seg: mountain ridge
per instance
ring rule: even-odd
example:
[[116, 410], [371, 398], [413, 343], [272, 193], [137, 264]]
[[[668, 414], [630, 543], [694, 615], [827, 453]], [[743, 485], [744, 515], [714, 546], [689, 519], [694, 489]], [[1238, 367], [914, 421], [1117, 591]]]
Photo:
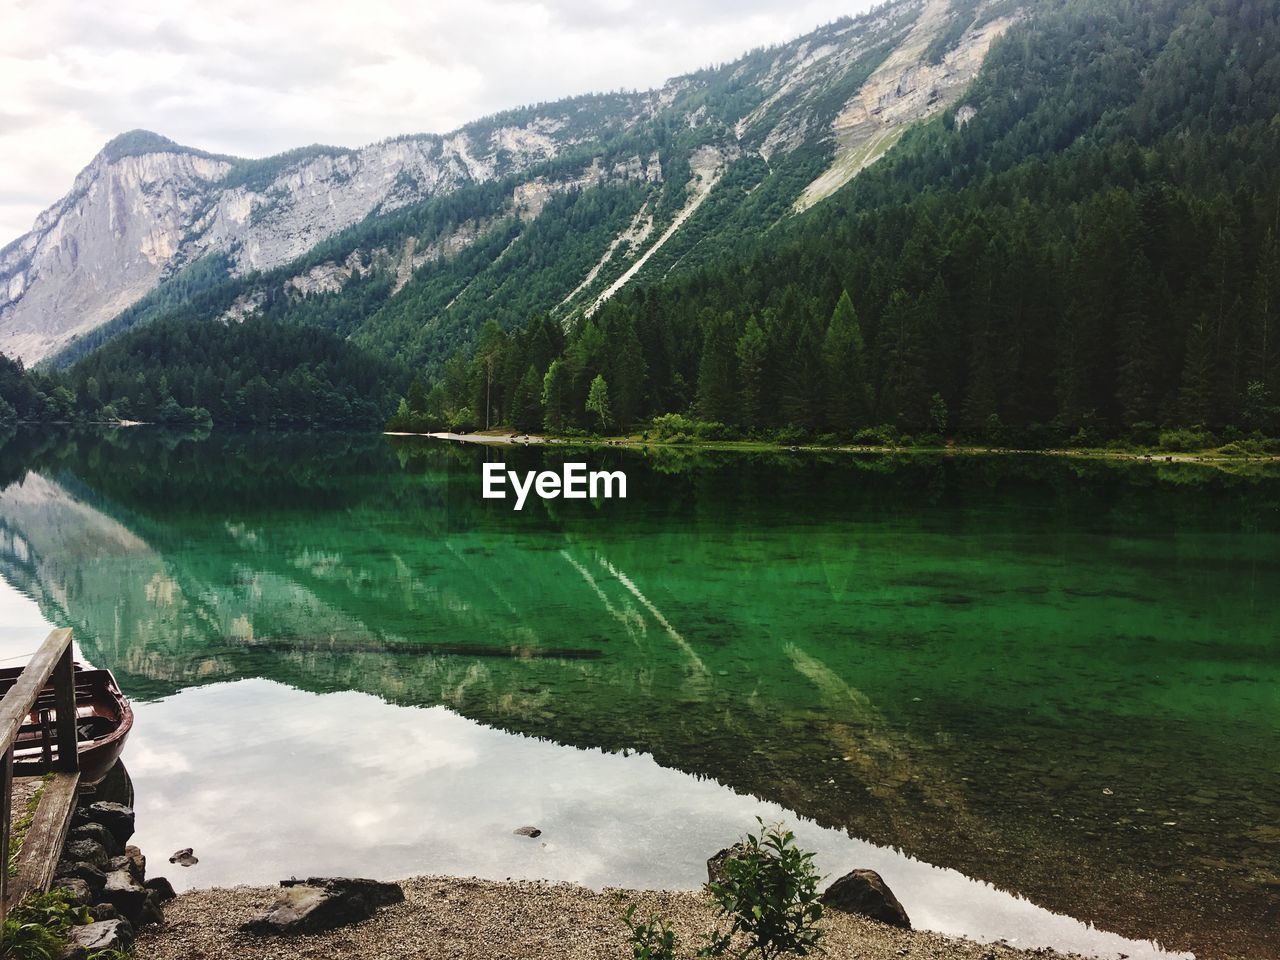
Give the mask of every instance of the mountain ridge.
[[[512, 196], [500, 215], [535, 221], [549, 195], [629, 182], [676, 184], [641, 201], [657, 218], [650, 232], [618, 230], [603, 240], [573, 283], [538, 300], [539, 309], [555, 309], [585, 281], [578, 309], [598, 300], [632, 266], [643, 253], [655, 270], [672, 266], [647, 245], [663, 239], [683, 204], [677, 194], [717, 184], [693, 181], [689, 160], [717, 149], [724, 170], [743, 160], [759, 161], [768, 176], [779, 159], [806, 150], [822, 156], [809, 163], [814, 177], [821, 174], [834, 141], [830, 123], [858, 92], [866, 78], [919, 24], [924, 10], [937, 22], [932, 36], [957, 17], [967, 27], [1018, 8], [1009, 2], [899, 0], [854, 18], [841, 19], [788, 42], [750, 52], [731, 63], [684, 74], [650, 91], [591, 94], [496, 113], [444, 134], [404, 134], [359, 148], [311, 146], [260, 159], [229, 157], [178, 144], [150, 131], [131, 131], [112, 139], [78, 177], [71, 193], [42, 214], [34, 230], [0, 250], [0, 348], [30, 363], [47, 358], [119, 317], [162, 284], [206, 256], [226, 257], [228, 277], [245, 277], [298, 261], [324, 242], [367, 220], [510, 178]], [[977, 68], [972, 63], [959, 71], [961, 91]], [[919, 115], [933, 115], [949, 101], [927, 103]], [[429, 261], [410, 257], [408, 272], [415, 273]], [[416, 359], [421, 347], [406, 347], [399, 359]], [[774, 216], [783, 216], [797, 198], [790, 194]], [[465, 237], [435, 239], [459, 247]], [[439, 304], [449, 313], [454, 298], [446, 297]], [[404, 250], [410, 238], [401, 235], [395, 245]]]

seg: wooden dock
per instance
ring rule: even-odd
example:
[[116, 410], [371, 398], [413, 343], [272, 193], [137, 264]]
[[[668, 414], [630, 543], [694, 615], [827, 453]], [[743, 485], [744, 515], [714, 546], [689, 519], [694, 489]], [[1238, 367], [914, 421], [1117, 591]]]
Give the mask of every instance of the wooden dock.
[[[30, 661], [15, 684], [0, 700], [0, 796], [5, 814], [0, 818], [0, 921], [10, 906], [28, 893], [48, 889], [68, 831], [78, 795], [80, 779], [76, 722], [75, 678], [71, 650], [71, 629], [53, 630]], [[56, 715], [56, 757], [51, 760], [52, 772], [41, 792], [38, 805], [17, 856], [13, 878], [9, 877], [10, 846], [14, 743], [39, 695], [52, 682]]]

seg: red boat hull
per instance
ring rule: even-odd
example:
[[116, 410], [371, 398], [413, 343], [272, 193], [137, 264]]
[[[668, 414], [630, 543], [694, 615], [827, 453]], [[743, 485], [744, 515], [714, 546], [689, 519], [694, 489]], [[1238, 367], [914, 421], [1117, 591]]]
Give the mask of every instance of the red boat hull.
[[[133, 723], [133, 712], [110, 671], [86, 669], [77, 664], [75, 674], [79, 766], [82, 784], [92, 785], [103, 779], [119, 758]], [[53, 768], [58, 756], [56, 740], [56, 710], [52, 686], [48, 686], [41, 692], [14, 742], [14, 776], [38, 776]], [[0, 696], [9, 690], [23, 670], [19, 668], [0, 669]]]

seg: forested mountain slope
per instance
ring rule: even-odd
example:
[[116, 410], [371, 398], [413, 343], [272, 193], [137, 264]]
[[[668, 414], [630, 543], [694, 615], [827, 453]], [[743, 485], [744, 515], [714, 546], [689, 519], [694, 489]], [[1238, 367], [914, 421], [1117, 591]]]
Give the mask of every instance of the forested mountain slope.
[[[1276, 4], [1241, 0], [902, 0], [780, 46], [674, 80], [656, 92], [578, 98], [488, 119], [438, 143], [489, 159], [422, 193], [362, 195], [370, 213], [346, 226], [316, 228], [300, 256], [268, 243], [281, 219], [306, 213], [280, 184], [308, 182], [307, 196], [366, 182], [355, 172], [317, 180], [306, 170], [339, 162], [325, 149], [249, 163], [172, 148], [190, 164], [223, 164], [219, 204], [234, 194], [256, 212], [232, 241], [179, 243], [158, 284], [109, 321], [67, 343], [54, 365], [71, 369], [40, 384], [45, 395], [61, 382], [82, 411], [116, 403], [147, 419], [176, 391], [141, 331], [242, 323], [320, 328], [365, 354], [387, 358], [386, 384], [417, 382], [396, 424], [409, 427], [509, 424], [525, 429], [627, 429], [668, 413], [721, 426], [672, 422], [660, 430], [883, 438], [898, 433], [1035, 444], [1155, 439], [1162, 430], [1184, 429], [1183, 439], [1280, 432], [1280, 360], [1275, 331], [1280, 215], [1280, 36]], [[154, 137], [133, 136], [103, 153], [107, 165], [153, 157]], [[11, 326], [25, 297], [0, 309], [0, 338]], [[111, 362], [82, 360], [118, 336]], [[536, 129], [540, 149], [508, 149]]]
[[[1120, 436], [1153, 443], [1158, 429], [1181, 426], [1280, 433], [1280, 345], [1276, 336], [1280, 211], [1280, 6], [1237, 0], [1068, 0], [1037, 5], [995, 44], [975, 82], [955, 108], [907, 133], [888, 155], [810, 213], [779, 225], [744, 251], [720, 252], [691, 273], [628, 292], [573, 329], [545, 373], [541, 327], [509, 337], [493, 330], [476, 359], [460, 357], [421, 406], [426, 423], [484, 421], [479, 386], [494, 366], [502, 372], [488, 419], [522, 425], [603, 427], [585, 402], [597, 373], [606, 381], [614, 427], [674, 411], [742, 429], [784, 428], [842, 436], [880, 425], [916, 435], [954, 433], [995, 442], [1088, 443]], [[535, 404], [528, 386], [546, 381]]]

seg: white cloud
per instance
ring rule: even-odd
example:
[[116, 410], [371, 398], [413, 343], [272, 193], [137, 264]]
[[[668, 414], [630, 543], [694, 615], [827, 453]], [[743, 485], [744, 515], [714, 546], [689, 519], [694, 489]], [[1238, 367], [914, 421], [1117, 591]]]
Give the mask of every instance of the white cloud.
[[787, 40], [820, 24], [870, 7], [870, 0], [474, 0], [463, 2], [393, 0], [289, 2], [175, 0], [162, 6], [137, 0], [101, 4], [91, 0], [9, 0], [0, 23], [0, 246], [29, 229], [36, 214], [67, 191], [74, 176], [109, 138], [132, 127], [149, 129], [191, 146], [237, 155], [260, 156], [314, 142], [356, 146], [401, 133], [444, 132], [496, 110], [593, 91], [654, 87], [670, 76], [734, 58], [753, 47]]

